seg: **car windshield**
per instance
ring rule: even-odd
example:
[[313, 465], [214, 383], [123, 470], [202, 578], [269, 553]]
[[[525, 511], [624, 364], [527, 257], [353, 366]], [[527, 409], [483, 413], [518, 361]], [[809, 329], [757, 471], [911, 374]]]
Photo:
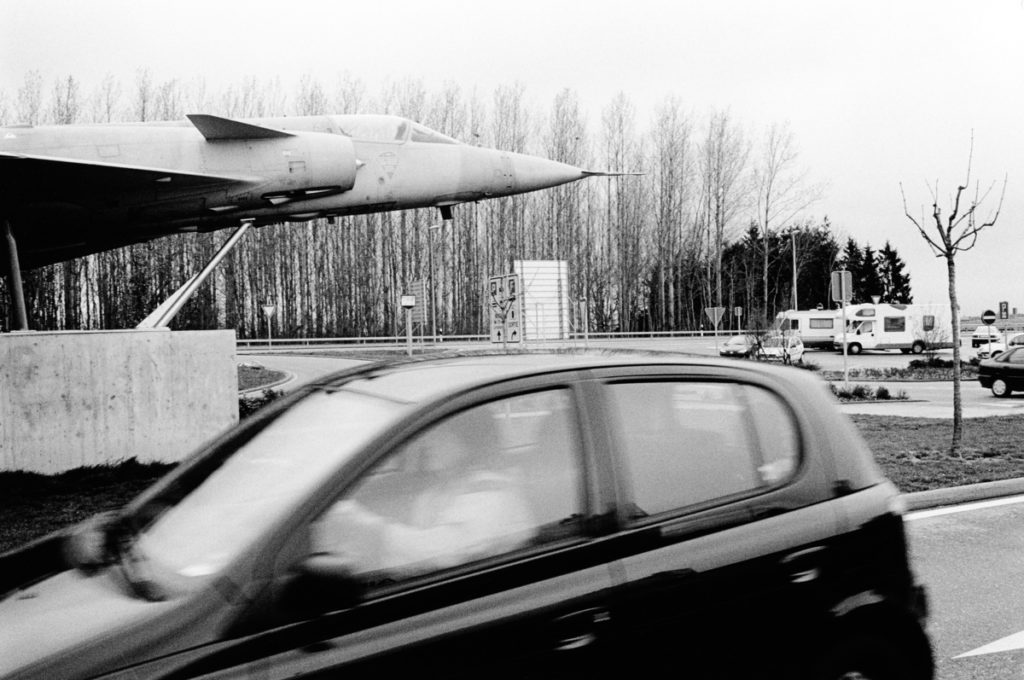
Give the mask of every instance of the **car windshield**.
[[747, 339], [743, 336], [733, 336], [724, 344], [731, 346], [744, 346], [748, 344]]
[[401, 404], [382, 398], [340, 390], [332, 392], [315, 392], [272, 421], [167, 509], [137, 538], [135, 551], [156, 565], [184, 577], [205, 577], [216, 573], [237, 556], [256, 538], [295, 507], [356, 451], [405, 410]]

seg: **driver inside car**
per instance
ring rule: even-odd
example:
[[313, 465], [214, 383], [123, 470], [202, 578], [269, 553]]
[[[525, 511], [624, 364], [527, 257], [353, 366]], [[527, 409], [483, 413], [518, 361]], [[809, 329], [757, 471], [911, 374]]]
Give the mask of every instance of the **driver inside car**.
[[[504, 553], [527, 544], [536, 532], [516, 471], [500, 464], [492, 450], [495, 440], [479, 413], [470, 413], [445, 421], [414, 440], [400, 453], [399, 461], [407, 465], [409, 457], [417, 463], [415, 472], [377, 473], [414, 476], [416, 491], [406, 497], [406, 507], [402, 511], [382, 512], [375, 508], [395, 505], [404, 499], [373, 500], [369, 483], [337, 502], [313, 527], [313, 551], [340, 554], [350, 561], [356, 574], [383, 573], [393, 577], [425, 573]], [[394, 497], [402, 486], [384, 487]], [[393, 468], [393, 459], [381, 467]]]

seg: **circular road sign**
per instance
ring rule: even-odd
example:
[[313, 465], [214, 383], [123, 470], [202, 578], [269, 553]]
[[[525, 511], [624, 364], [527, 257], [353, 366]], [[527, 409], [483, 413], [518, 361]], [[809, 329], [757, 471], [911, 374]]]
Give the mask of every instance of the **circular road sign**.
[[994, 323], [996, 319], [996, 313], [991, 310], [986, 310], [981, 317], [982, 322], [987, 325], [990, 325]]

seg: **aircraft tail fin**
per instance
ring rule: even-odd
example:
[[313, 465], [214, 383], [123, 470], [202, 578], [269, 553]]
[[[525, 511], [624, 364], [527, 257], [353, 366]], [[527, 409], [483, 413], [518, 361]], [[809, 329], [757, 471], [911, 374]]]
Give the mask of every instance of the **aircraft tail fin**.
[[186, 116], [190, 121], [208, 141], [248, 140], [292, 137], [292, 134], [287, 132], [221, 117], [205, 114], [190, 114]]

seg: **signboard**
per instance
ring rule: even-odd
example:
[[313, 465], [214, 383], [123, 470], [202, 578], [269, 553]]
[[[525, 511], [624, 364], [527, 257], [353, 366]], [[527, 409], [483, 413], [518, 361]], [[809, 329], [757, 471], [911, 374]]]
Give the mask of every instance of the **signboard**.
[[1009, 310], [1007, 301], [1003, 301], [999, 303], [999, 318], [1006, 321], [1009, 317]]
[[488, 296], [490, 307], [490, 334], [492, 343], [518, 343], [522, 341], [521, 322], [521, 302], [519, 277], [516, 273], [490, 277], [488, 284]]
[[709, 307], [704, 310], [708, 317], [712, 322], [716, 330], [725, 311], [725, 307]]
[[415, 307], [416, 299], [416, 295], [401, 295], [401, 305], [403, 308], [410, 309]]
[[568, 262], [560, 260], [514, 260], [512, 272], [520, 275], [520, 284], [519, 293], [523, 341], [567, 339], [569, 337], [572, 306], [569, 297]]
[[742, 307], [738, 306], [734, 306], [734, 316], [739, 319], [742, 315]]
[[986, 310], [981, 317], [982, 322], [987, 325], [990, 325], [994, 323], [996, 319], [996, 315], [994, 311], [990, 310]]
[[840, 270], [831, 272], [831, 294], [833, 302], [850, 302], [852, 299], [852, 275], [850, 271], [846, 270]]
[[[412, 315], [411, 322], [423, 325], [427, 324], [427, 312], [428, 304], [415, 305], [412, 309]], [[425, 280], [416, 280], [411, 283], [410, 288], [410, 293], [415, 299], [423, 301], [427, 300]]]

